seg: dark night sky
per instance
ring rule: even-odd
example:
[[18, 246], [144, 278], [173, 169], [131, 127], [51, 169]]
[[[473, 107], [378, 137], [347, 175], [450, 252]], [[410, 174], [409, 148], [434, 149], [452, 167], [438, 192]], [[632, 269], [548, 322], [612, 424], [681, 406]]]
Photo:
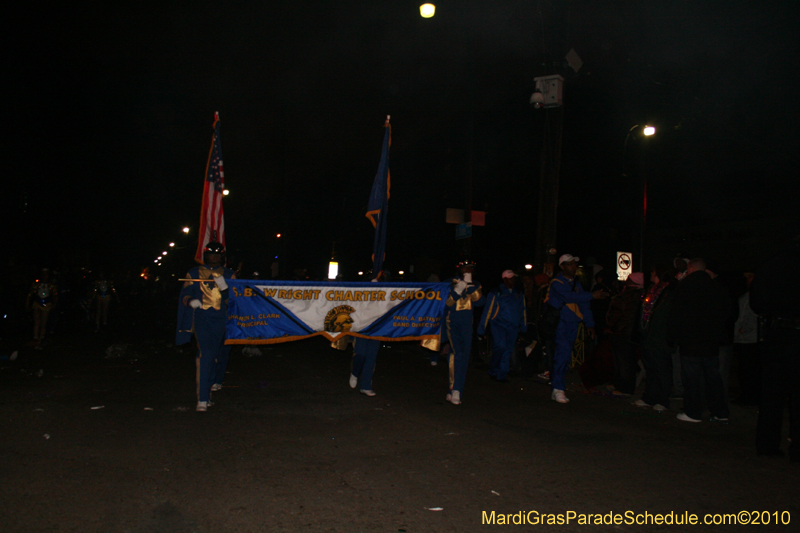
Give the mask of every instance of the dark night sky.
[[[798, 9], [795, 2], [545, 0], [541, 1], [439, 2], [435, 19], [421, 20], [416, 2], [249, 2], [242, 6], [219, 2], [165, 3], [79, 1], [57, 6], [33, 1], [9, 20], [7, 127], [8, 188], [2, 206], [21, 262], [83, 261], [146, 266], [183, 225], [197, 226], [214, 110], [220, 112], [228, 197], [225, 207], [230, 254], [261, 270], [279, 251], [289, 265], [317, 268], [327, 260], [333, 242], [350, 269], [368, 268], [373, 230], [363, 214], [379, 158], [384, 116], [392, 114], [391, 192], [387, 265], [395, 270], [426, 259], [449, 266], [458, 253], [453, 226], [444, 224], [445, 207], [465, 207], [471, 167], [474, 207], [487, 209], [487, 228], [475, 228], [475, 257], [494, 268], [515, 267], [533, 259], [543, 113], [528, 106], [535, 76], [560, 73], [566, 77], [558, 249], [606, 261], [616, 249], [631, 248], [639, 222], [634, 211], [638, 185], [621, 178], [625, 135], [633, 124], [653, 123], [658, 137], [629, 144], [625, 157], [643, 161], [649, 183], [649, 230], [656, 232], [689, 226], [796, 218], [797, 168]], [[570, 47], [585, 61], [578, 74], [562, 65]], [[278, 249], [273, 236], [278, 231], [286, 236]]]

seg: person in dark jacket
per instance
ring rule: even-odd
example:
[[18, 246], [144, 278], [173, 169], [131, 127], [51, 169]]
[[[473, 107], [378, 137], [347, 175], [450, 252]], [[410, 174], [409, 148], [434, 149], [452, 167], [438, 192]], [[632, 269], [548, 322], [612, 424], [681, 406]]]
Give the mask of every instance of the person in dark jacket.
[[681, 374], [684, 390], [684, 412], [676, 417], [685, 422], [700, 422], [704, 410], [703, 401], [703, 388], [705, 388], [708, 406], [712, 414], [710, 421], [727, 423], [730, 410], [725, 399], [719, 361], [719, 348], [725, 337], [724, 329], [729, 309], [726, 295], [706, 270], [706, 262], [698, 257], [689, 262], [686, 276], [678, 285], [667, 325], [667, 342], [678, 346], [680, 352]]
[[652, 269], [650, 279], [652, 284], [644, 295], [637, 324], [641, 331], [642, 360], [646, 374], [645, 389], [641, 399], [635, 401], [634, 404], [640, 407], [650, 407], [659, 412], [669, 409], [669, 398], [672, 388], [672, 355], [675, 348], [669, 346], [666, 340], [667, 334], [667, 323], [674, 296], [675, 285], [674, 272], [668, 265], [657, 265]]
[[614, 357], [614, 381], [615, 393], [630, 395], [634, 394], [636, 383], [637, 357], [637, 345], [631, 340], [643, 290], [644, 276], [642, 272], [634, 272], [629, 275], [625, 282], [623, 291], [612, 298], [606, 317], [606, 323]]
[[750, 305], [753, 311], [766, 319], [764, 346], [762, 351], [763, 383], [756, 434], [756, 449], [760, 456], [783, 456], [780, 449], [784, 407], [789, 403], [790, 419], [790, 439], [789, 454], [792, 461], [800, 461], [800, 286], [797, 279], [783, 275], [785, 267], [800, 264], [800, 231], [794, 235], [794, 244], [787, 250], [772, 258], [756, 272], [750, 288]]
[[[610, 305], [610, 299], [594, 299], [590, 302], [590, 306], [595, 322], [595, 326], [598, 343], [604, 339], [606, 335], [606, 318]], [[590, 292], [602, 291], [614, 295], [609, 283], [611, 276], [609, 272], [605, 270], [600, 270], [595, 276], [595, 283]]]

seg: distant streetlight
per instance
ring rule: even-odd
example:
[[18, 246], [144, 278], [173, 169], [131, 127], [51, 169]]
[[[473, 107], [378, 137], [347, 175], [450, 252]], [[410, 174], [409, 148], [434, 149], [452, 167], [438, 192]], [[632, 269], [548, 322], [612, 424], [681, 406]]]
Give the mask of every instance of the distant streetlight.
[[404, 276], [404, 272], [405, 271], [402, 270], [398, 271], [398, 274], [402, 276], [403, 274]]
[[174, 247], [175, 245], [175, 243], [174, 242], [170, 242], [169, 245], [169, 247]]
[[229, 190], [226, 189], [222, 191], [223, 196], [228, 196], [229, 194]]
[[526, 270], [531, 270], [533, 267], [533, 265], [531, 264], [527, 264], [524, 266]]
[[182, 229], [183, 233], [188, 234], [190, 230], [189, 227], [185, 227]]
[[167, 254], [166, 250], [165, 252], [164, 250], [162, 253], [162, 256], [166, 256]]
[[329, 264], [328, 275], [328, 279], [332, 280], [337, 278], [338, 274], [338, 262], [332, 261], [330, 261]]
[[652, 126], [645, 126], [643, 130], [643, 134], [646, 136], [651, 136], [655, 134], [656, 132], [656, 128]]
[[424, 18], [432, 18], [435, 13], [435, 5], [428, 3], [420, 5], [420, 15]]

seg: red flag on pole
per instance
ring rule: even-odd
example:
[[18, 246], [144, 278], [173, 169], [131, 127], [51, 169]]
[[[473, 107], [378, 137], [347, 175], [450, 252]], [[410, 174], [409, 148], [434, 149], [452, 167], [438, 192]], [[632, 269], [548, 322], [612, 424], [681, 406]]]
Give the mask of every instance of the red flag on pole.
[[220, 143], [220, 132], [219, 115], [215, 112], [214, 131], [211, 148], [207, 164], [202, 206], [198, 242], [198, 247], [196, 252], [195, 259], [198, 263], [203, 264], [203, 251], [208, 242], [215, 241], [225, 245], [225, 231], [222, 200], [224, 188], [224, 174]]

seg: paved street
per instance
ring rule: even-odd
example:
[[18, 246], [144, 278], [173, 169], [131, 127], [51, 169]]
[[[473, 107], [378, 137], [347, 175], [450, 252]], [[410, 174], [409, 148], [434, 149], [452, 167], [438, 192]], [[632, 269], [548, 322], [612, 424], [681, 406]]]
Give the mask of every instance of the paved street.
[[[206, 413], [194, 412], [194, 365], [190, 351], [170, 346], [168, 311], [160, 324], [133, 324], [123, 331], [59, 333], [41, 352], [24, 347], [17, 362], [3, 361], [0, 370], [0, 524], [3, 532], [412, 532], [533, 530], [578, 531], [697, 531], [744, 530], [742, 526], [579, 525], [577, 516], [564, 525], [496, 525], [520, 516], [533, 520], [545, 513], [643, 515], [647, 513], [676, 515], [758, 511], [773, 524], [756, 530], [794, 530], [800, 518], [800, 468], [786, 459], [756, 458], [753, 442], [757, 409], [734, 407], [730, 426], [679, 423], [673, 411], [662, 414], [632, 406], [629, 401], [573, 390], [568, 406], [551, 402], [547, 385], [518, 378], [507, 384], [492, 382], [480, 368], [471, 368], [462, 406], [446, 404], [447, 366], [430, 367], [426, 352], [413, 343], [395, 343], [380, 352], [373, 386], [378, 395], [372, 399], [348, 388], [349, 354], [333, 350], [322, 338], [262, 348], [263, 356], [247, 357], [235, 346], [224, 390], [213, 395], [214, 406]], [[788, 518], [793, 525], [776, 527], [774, 521]], [[495, 526], [482, 524], [494, 514]]]

